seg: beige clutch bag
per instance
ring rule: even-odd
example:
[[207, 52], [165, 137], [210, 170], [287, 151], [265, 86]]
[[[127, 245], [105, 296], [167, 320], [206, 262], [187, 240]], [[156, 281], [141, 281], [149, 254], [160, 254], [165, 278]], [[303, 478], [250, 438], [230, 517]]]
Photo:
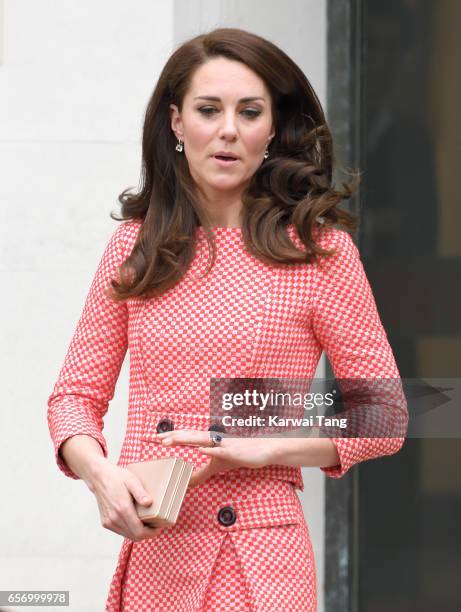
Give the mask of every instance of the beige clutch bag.
[[146, 490], [153, 499], [153, 503], [148, 507], [135, 503], [136, 510], [139, 517], [146, 525], [153, 527], [168, 527], [175, 524], [195, 465], [179, 457], [168, 457], [151, 461], [128, 464], [126, 467], [136, 475], [141, 481]]

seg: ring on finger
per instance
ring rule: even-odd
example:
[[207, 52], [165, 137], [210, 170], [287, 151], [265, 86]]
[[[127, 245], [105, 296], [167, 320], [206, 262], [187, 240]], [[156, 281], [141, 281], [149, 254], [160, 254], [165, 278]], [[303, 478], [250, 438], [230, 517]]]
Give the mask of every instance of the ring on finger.
[[211, 446], [214, 447], [218, 446], [220, 445], [223, 438], [223, 436], [218, 433], [214, 433], [210, 435], [211, 442]]

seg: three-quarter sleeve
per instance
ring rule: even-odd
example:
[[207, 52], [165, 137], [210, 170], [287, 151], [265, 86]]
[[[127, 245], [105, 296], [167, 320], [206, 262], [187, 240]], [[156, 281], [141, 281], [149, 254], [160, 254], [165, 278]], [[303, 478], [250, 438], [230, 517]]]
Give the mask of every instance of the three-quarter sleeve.
[[104, 289], [109, 287], [111, 278], [116, 278], [119, 267], [128, 254], [126, 248], [127, 236], [131, 221], [119, 225], [112, 235], [101, 258], [92, 282], [79, 320], [67, 351], [63, 365], [48, 401], [47, 420], [54, 447], [55, 456], [58, 466], [65, 475], [75, 479], [79, 478], [66, 464], [59, 451], [64, 441], [77, 434], [87, 434], [99, 442], [106, 458], [108, 453], [106, 441], [102, 433], [104, 416], [107, 411], [109, 402], [113, 397], [115, 387], [127, 349], [127, 325], [128, 315], [126, 303], [113, 301], [105, 295]]
[[362, 263], [359, 252], [350, 235], [343, 230], [327, 228], [322, 231], [320, 243], [323, 247], [337, 250], [336, 254], [328, 258], [322, 258], [316, 266], [312, 294], [312, 323], [314, 334], [329, 358], [336, 379], [347, 386], [352, 380], [365, 379], [369, 389], [373, 388], [374, 400], [369, 407], [361, 406], [347, 411], [354, 426], [354, 431], [361, 432], [355, 437], [330, 437], [338, 453], [340, 463], [335, 466], [319, 468], [327, 475], [334, 478], [340, 478], [355, 464], [366, 460], [396, 453], [403, 445], [408, 419], [407, 406], [394, 356], [379, 316], [373, 294]]

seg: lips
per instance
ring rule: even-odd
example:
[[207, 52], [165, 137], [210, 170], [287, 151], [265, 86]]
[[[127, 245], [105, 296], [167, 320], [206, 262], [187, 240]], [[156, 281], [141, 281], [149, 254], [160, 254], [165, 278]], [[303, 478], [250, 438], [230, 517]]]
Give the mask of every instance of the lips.
[[233, 168], [236, 167], [239, 162], [239, 158], [229, 153], [225, 153], [219, 152], [211, 156], [217, 166], [223, 169]]
[[231, 152], [223, 151], [217, 151], [213, 156], [214, 158], [225, 161], [234, 161], [238, 159], [238, 156]]

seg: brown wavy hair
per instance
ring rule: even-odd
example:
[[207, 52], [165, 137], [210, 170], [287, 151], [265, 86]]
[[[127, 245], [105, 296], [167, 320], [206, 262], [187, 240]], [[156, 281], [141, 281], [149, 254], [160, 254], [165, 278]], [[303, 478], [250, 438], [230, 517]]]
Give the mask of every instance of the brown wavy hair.
[[[244, 63], [262, 79], [269, 90], [276, 133], [269, 146], [270, 158], [262, 163], [253, 176], [242, 197], [242, 237], [248, 249], [261, 260], [275, 264], [309, 263], [319, 255], [328, 256], [336, 253], [322, 248], [313, 240], [313, 227], [318, 217], [322, 217], [326, 225], [338, 224], [352, 231], [359, 225], [356, 216], [338, 206], [340, 202], [353, 194], [359, 182], [359, 174], [351, 173], [353, 180], [339, 188], [333, 186], [333, 141], [320, 102], [304, 73], [280, 48], [258, 35], [236, 28], [219, 28], [189, 40], [173, 52], [162, 71], [146, 109], [142, 140], [142, 165], [140, 186], [137, 193], [129, 193], [131, 188], [124, 190], [118, 198], [121, 208], [120, 217], [111, 212], [111, 217], [119, 221], [141, 219], [142, 223], [138, 237], [131, 253], [120, 267], [120, 279], [111, 281], [110, 296], [116, 300], [138, 297], [147, 298], [158, 295], [178, 282], [187, 270], [194, 255], [196, 227], [202, 225], [211, 255], [206, 272], [213, 266], [216, 257], [214, 236], [200, 201], [197, 187], [190, 173], [186, 157], [175, 152], [176, 138], [171, 128], [169, 104], [176, 104], [181, 113], [183, 99], [196, 69], [212, 58], [223, 57]], [[304, 247], [297, 248], [288, 235], [287, 227], [293, 225]]]

